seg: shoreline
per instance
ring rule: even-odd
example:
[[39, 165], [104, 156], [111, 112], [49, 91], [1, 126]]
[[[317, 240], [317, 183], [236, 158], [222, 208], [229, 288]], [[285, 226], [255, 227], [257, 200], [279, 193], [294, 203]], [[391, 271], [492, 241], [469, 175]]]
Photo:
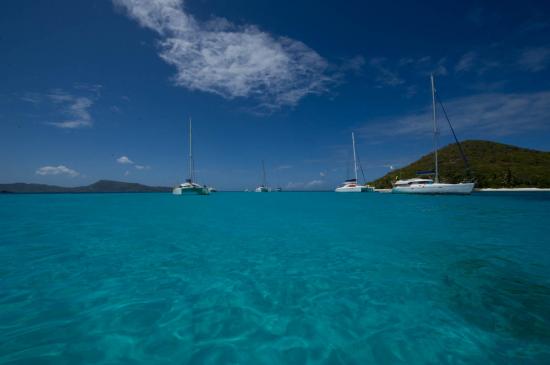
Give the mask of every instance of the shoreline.
[[550, 188], [477, 188], [473, 191], [480, 192], [550, 192]]

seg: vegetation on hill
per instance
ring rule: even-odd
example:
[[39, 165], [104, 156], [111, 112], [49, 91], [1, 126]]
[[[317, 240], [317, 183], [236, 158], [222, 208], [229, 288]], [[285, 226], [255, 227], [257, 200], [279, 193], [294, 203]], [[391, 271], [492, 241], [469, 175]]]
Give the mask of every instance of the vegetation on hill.
[[[474, 179], [477, 188], [504, 188], [527, 187], [550, 188], [550, 152], [544, 152], [488, 141], [469, 140], [461, 143], [471, 167], [470, 174], [466, 170], [458, 148], [456, 144], [451, 144], [439, 150], [439, 163], [440, 181], [454, 183]], [[416, 171], [434, 170], [434, 161], [433, 154], [431, 153], [402, 168], [394, 170], [371, 183], [377, 188], [390, 188], [392, 183], [397, 179], [406, 179], [416, 177]]]
[[24, 183], [4, 184], [0, 184], [0, 192], [5, 193], [80, 193], [84, 192], [99, 193], [141, 192], [166, 192], [171, 191], [171, 188], [165, 187], [153, 187], [140, 184], [105, 180], [101, 180], [88, 186], [74, 187], [65, 187], [41, 184], [28, 184]]

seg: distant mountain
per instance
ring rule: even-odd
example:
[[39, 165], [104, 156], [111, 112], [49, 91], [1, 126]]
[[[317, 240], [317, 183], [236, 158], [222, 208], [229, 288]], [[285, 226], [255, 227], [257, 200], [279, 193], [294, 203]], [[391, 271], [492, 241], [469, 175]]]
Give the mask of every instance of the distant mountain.
[[[462, 146], [471, 166], [471, 176], [475, 179], [477, 188], [500, 188], [527, 187], [550, 188], [550, 152], [544, 152], [488, 141], [471, 140], [462, 142]], [[468, 178], [468, 175], [456, 144], [451, 144], [439, 150], [439, 159], [440, 181], [456, 183]], [[433, 154], [431, 153], [402, 168], [393, 171], [370, 183], [379, 188], [391, 188], [391, 183], [397, 179], [415, 178], [417, 171], [433, 170], [434, 166]]]
[[90, 185], [78, 187], [64, 187], [51, 185], [39, 184], [14, 183], [12, 184], [0, 184], [0, 193], [126, 193], [149, 192], [168, 192], [172, 189], [168, 187], [149, 186], [140, 184], [106, 180], [100, 180]]

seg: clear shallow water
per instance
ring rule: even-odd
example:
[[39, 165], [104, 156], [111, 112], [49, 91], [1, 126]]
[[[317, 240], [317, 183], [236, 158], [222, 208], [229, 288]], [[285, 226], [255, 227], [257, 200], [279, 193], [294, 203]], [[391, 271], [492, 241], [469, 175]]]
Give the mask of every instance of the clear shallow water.
[[464, 197], [439, 197], [375, 194], [293, 193], [219, 193], [208, 196], [175, 197], [165, 194], [0, 195], [0, 364], [367, 364], [548, 364], [550, 360], [550, 193], [487, 193]]

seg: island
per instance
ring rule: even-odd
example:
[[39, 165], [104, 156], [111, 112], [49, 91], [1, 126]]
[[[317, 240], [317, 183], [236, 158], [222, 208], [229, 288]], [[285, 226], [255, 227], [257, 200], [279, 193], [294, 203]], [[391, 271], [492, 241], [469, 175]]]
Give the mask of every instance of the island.
[[143, 184], [106, 180], [100, 180], [92, 184], [86, 186], [74, 187], [64, 187], [51, 185], [41, 184], [15, 183], [9, 184], [0, 184], [0, 193], [139, 193], [162, 192], [170, 192], [173, 188], [167, 187], [141, 185]]
[[[550, 188], [550, 152], [539, 151], [490, 141], [476, 140], [468, 140], [460, 143], [471, 168], [467, 169], [456, 144], [450, 144], [438, 150], [440, 180], [445, 182], [456, 183], [467, 180], [476, 182], [476, 189], [493, 189]], [[392, 187], [392, 182], [398, 179], [406, 179], [416, 177], [418, 171], [426, 171], [433, 170], [433, 153], [430, 152], [416, 161], [398, 169], [393, 170], [382, 177], [369, 183], [378, 189], [387, 189]]]

